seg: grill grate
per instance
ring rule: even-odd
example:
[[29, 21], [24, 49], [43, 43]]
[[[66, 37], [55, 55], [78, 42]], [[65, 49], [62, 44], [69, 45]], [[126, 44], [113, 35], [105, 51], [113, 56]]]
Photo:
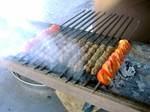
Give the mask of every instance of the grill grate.
[[[81, 84], [84, 86], [91, 85], [93, 86], [95, 92], [99, 87], [100, 83], [99, 83], [95, 80], [95, 76], [97, 72], [93, 73], [90, 71], [94, 71], [97, 66], [93, 64], [98, 63], [98, 58], [101, 62], [98, 66], [98, 70], [99, 70], [101, 66], [112, 52], [115, 48], [115, 46], [127, 30], [132, 23], [134, 19], [130, 17], [127, 17], [123, 15], [119, 15], [115, 13], [107, 13], [101, 12], [95, 13], [94, 11], [90, 10], [84, 10], [67, 21], [63, 24], [62, 24], [59, 32], [53, 35], [52, 39], [48, 40], [42, 44], [41, 43], [43, 42], [40, 42], [30, 51], [26, 53], [21, 53], [12, 58], [14, 59], [12, 60], [16, 60], [26, 66], [31, 66], [35, 69], [37, 69], [41, 71], [46, 71], [44, 75], [47, 75], [52, 72], [58, 75], [56, 76], [62, 79], [65, 78], [66, 82], [72, 81], [75, 84]], [[50, 55], [45, 56], [43, 57], [54, 58], [60, 58], [58, 59], [52, 59], [56, 62], [51, 64], [53, 65], [47, 64], [47, 60], [42, 61], [42, 59], [35, 55], [42, 53], [47, 54], [47, 52], [43, 52], [49, 45], [53, 43], [53, 42], [57, 45], [59, 49], [57, 50], [51, 51]], [[86, 65], [90, 65], [90, 69], [88, 72], [88, 66]], [[76, 52], [76, 48], [77, 46], [77, 50]], [[71, 46], [76, 46], [74, 47]], [[33, 54], [34, 51], [34, 56]], [[108, 54], [106, 55], [103, 54]]]

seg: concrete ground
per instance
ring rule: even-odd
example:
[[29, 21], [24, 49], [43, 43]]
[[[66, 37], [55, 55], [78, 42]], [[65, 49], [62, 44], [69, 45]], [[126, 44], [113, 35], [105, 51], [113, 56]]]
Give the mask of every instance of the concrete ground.
[[[53, 112], [66, 112], [66, 110], [61, 103], [57, 97], [54, 91], [50, 89], [44, 90], [40, 90], [33, 88], [35, 89], [25, 86], [24, 86], [17, 81], [10, 73], [10, 72], [2, 68], [0, 68], [0, 112]], [[8, 9], [9, 15], [15, 13], [12, 11], [18, 11], [18, 13], [25, 15], [33, 23], [36, 23], [37, 26], [34, 26], [34, 30], [30, 28], [22, 26], [21, 27], [21, 28], [17, 26], [13, 27], [14, 28], [13, 31], [17, 31], [18, 34], [19, 32], [19, 37], [17, 37], [20, 41], [20, 38], [24, 38], [25, 40], [34, 35], [39, 27], [44, 28], [48, 26], [47, 22], [48, 23], [56, 23], [60, 24], [62, 23], [74, 14], [86, 8], [91, 8], [91, 4], [90, 0], [37, 0], [39, 1], [34, 0], [30, 0], [26, 5], [23, 3], [17, 3], [16, 2], [17, 6], [13, 6], [16, 0], [13, 1], [13, 2]], [[3, 29], [7, 29], [8, 25], [9, 27], [9, 22], [7, 21], [8, 17], [7, 14], [3, 14], [0, 10], [0, 25], [1, 23], [0, 29], [3, 33]], [[2, 47], [5, 51], [9, 44], [8, 40], [12, 41], [15, 37], [8, 37], [8, 39], [5, 39], [7, 43], [1, 42], [1, 47], [0, 51], [2, 51]], [[19, 11], [22, 6], [26, 6], [28, 11], [26, 13]], [[9, 5], [7, 2], [4, 4], [0, 4], [3, 6], [7, 5], [9, 7]], [[0, 38], [4, 39], [3, 35], [0, 35]], [[29, 11], [30, 6], [33, 9], [30, 9]], [[5, 10], [5, 6], [4, 9], [1, 10]], [[36, 14], [35, 16], [32, 14]], [[28, 13], [33, 12], [30, 14]], [[13, 42], [15, 43], [16, 44], [14, 40]], [[12, 16], [15, 17], [14, 15]]]
[[28, 86], [24, 85], [12, 76], [12, 74], [8, 71], [1, 68], [0, 71], [0, 107], [0, 111], [3, 112], [40, 112], [66, 112], [66, 110], [61, 103], [57, 97], [54, 91], [50, 89], [45, 89], [39, 90], [41, 89], [32, 88]]

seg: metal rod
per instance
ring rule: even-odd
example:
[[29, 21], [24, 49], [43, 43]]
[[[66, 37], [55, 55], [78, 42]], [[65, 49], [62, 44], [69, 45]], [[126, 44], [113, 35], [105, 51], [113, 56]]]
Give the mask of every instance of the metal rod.
[[[99, 14], [100, 12], [96, 13], [94, 13], [94, 16], [93, 14], [90, 18], [86, 18], [82, 21], [80, 22], [82, 23], [75, 26], [73, 26], [73, 29], [81, 29], [82, 27], [88, 23], [86, 22], [89, 22]], [[92, 24], [88, 25], [85, 29], [82, 29], [82, 30], [86, 30], [88, 26], [89, 28], [90, 25]], [[71, 33], [73, 33], [77, 32], [74, 30], [75, 31]], [[100, 17], [102, 17], [101, 15]], [[78, 26], [78, 27], [77, 28], [77, 26]], [[72, 28], [72, 27], [71, 26], [71, 28]], [[81, 32], [82, 32], [83, 31], [81, 31]]]
[[93, 11], [92, 10], [88, 10], [88, 11], [84, 13], [80, 13], [78, 18], [77, 18], [67, 25], [66, 27], [68, 27], [75, 23], [76, 22], [81, 19], [89, 13]]
[[[87, 80], [83, 85], [84, 87], [88, 84], [91, 79], [90, 78], [88, 79]], [[78, 79], [77, 81], [79, 81]]]
[[[94, 14], [94, 12], [88, 12], [86, 15], [83, 16], [74, 21], [71, 24], [67, 25], [67, 27], [70, 27], [68, 28], [64, 31], [69, 30], [69, 31], [72, 30], [72, 27], [75, 27], [82, 23], [84, 20], [88, 19], [90, 17]], [[64, 35], [68, 34], [66, 32], [63, 32]], [[71, 27], [71, 26], [73, 26]]]
[[[103, 29], [102, 32], [99, 34], [99, 36], [104, 33], [114, 22], [116, 23], [112, 27], [108, 32], [106, 35], [108, 35], [112, 29], [122, 17], [120, 17], [119, 19], [118, 18], [119, 16], [117, 16]], [[118, 21], [116, 21], [118, 19]], [[116, 21], [116, 22], [115, 21]]]
[[97, 24], [95, 27], [95, 29], [96, 27], [95, 32], [98, 32], [100, 28], [101, 28], [109, 21], [114, 17], [116, 16], [116, 13], [112, 15], [111, 18], [110, 18], [107, 20], [101, 25], [97, 28], [96, 29]]
[[115, 33], [111, 36], [115, 37], [115, 34], [116, 36], [119, 31], [123, 26], [129, 18], [130, 17], [126, 17], [126, 18], [120, 25], [116, 31], [117, 32], [113, 32]]
[[[83, 32], [83, 30], [87, 30], [89, 26], [91, 26], [93, 24], [99, 19], [105, 15], [105, 13], [103, 13], [103, 14], [96, 19], [96, 20], [89, 24], [86, 28], [82, 29], [82, 31], [81, 31], [74, 36], [72, 38], [80, 36]], [[100, 25], [100, 24], [111, 16], [113, 15], [111, 14], [109, 15], [103, 19], [100, 23], [97, 24], [97, 26]], [[84, 34], [85, 35], [80, 37], [82, 38], [89, 34], [89, 32], [90, 32], [94, 29], [90, 29], [89, 31]], [[71, 33], [67, 36], [73, 36], [71, 35], [75, 32]]]
[[62, 26], [66, 24], [81, 14], [87, 10], [84, 10], [80, 12], [68, 20], [62, 24]]
[[93, 13], [95, 14], [93, 15], [89, 18], [87, 20], [87, 17], [84, 21], [83, 19], [83, 23], [79, 24], [79, 26], [78, 27], [74, 27], [75, 30], [76, 28], [79, 29], [81, 28], [88, 23], [91, 23], [89, 22], [93, 20], [93, 18], [95, 18], [100, 12], [97, 13]]
[[[112, 14], [103, 19], [102, 21], [98, 23], [95, 27], [98, 27], [98, 28], [96, 28], [96, 30], [94, 31], [94, 33], [91, 33], [91, 35], [90, 35], [92, 37], [94, 35], [94, 33], [96, 33], [100, 28], [103, 27], [108, 21], [111, 20], [116, 14], [113, 15]], [[85, 34], [81, 38], [82, 38], [87, 35]], [[103, 24], [101, 24], [102, 22]], [[93, 29], [91, 30], [92, 31]], [[104, 22], [104, 23], [103, 23]], [[101, 25], [100, 24], [101, 24]], [[100, 25], [100, 26], [99, 25]]]
[[[105, 36], [105, 39], [108, 35], [109, 36], [109, 35], [113, 29], [120, 21], [124, 15], [121, 15], [117, 21], [115, 22], [114, 23], [111, 27], [110, 29]], [[110, 36], [107, 42], [103, 44], [108, 44], [114, 37], [115, 36], [111, 36], [111, 38]], [[116, 17], [116, 19], [117, 19], [117, 18]]]
[[[124, 34], [127, 29], [132, 22], [133, 20], [133, 18], [132, 18], [124, 29], [121, 33], [116, 40], [113, 45], [117, 44], [115, 43], [119, 41]], [[114, 38], [116, 34], [117, 36], [117, 34], [121, 29], [124, 24], [125, 26], [125, 24], [129, 18], [130, 17], [126, 17], [126, 18], [118, 28], [114, 34], [113, 35]]]
[[91, 93], [93, 93], [97, 90], [100, 85], [100, 82], [98, 82], [94, 88], [93, 92]]
[[[93, 32], [92, 34], [90, 31], [92, 31], [93, 29], [92, 29], [87, 32], [83, 36], [80, 36], [81, 33], [82, 33], [82, 31], [79, 34], [75, 35], [75, 38], [76, 36], [80, 36], [80, 40], [81, 38], [86, 38], [89, 39], [92, 38], [95, 35], [96, 31]], [[98, 27], [99, 26], [99, 28], [103, 27], [104, 24], [107, 23], [107, 21], [109, 21], [112, 17], [115, 16], [115, 14], [114, 15], [111, 14], [105, 18], [94, 27]], [[99, 26], [102, 22], [104, 22], [101, 26]], [[88, 28], [82, 30], [84, 30], [88, 29]], [[92, 41], [96, 41], [97, 39]], [[107, 21], [105, 21], [106, 19]], [[88, 34], [90, 34], [89, 36]], [[88, 37], [86, 37], [88, 35]], [[97, 20], [97, 19], [96, 19]], [[108, 19], [108, 20], [107, 20]], [[96, 22], [96, 21], [95, 21]], [[105, 21], [105, 22], [104, 21]], [[90, 33], [89, 32], [90, 32]], [[99, 39], [99, 38], [98, 38]]]
[[[71, 27], [76, 28], [78, 25], [85, 24], [85, 21], [88, 21], [92, 19], [94, 15], [95, 16], [99, 13], [92, 12], [90, 13], [83, 18], [78, 22], [79, 23], [72, 26], [71, 25], [68, 27], [73, 28]], [[86, 24], [87, 24], [87, 23], [86, 22]], [[79, 28], [78, 27], [78, 29], [79, 29]]]
[[[78, 26], [80, 24], [85, 20], [87, 19], [94, 14], [94, 12], [91, 12], [91, 13], [88, 12], [83, 15], [83, 16], [77, 19], [70, 24], [63, 28], [60, 33], [58, 33], [58, 35], [54, 38], [59, 37], [59, 36], [62, 37], [62, 36], [59, 35], [59, 34], [62, 33], [63, 30], [66, 30], [63, 33], [64, 36], [66, 36], [69, 33], [73, 34], [74, 32], [72, 28], [66, 28], [69, 27], [71, 25], [74, 24], [75, 21], [78, 21], [73, 27], [74, 27]], [[81, 21], [80, 19], [82, 19]], [[80, 21], [78, 21], [79, 19]], [[60, 37], [59, 39], [61, 39]], [[89, 13], [89, 14], [88, 13]], [[87, 14], [88, 14], [88, 15]], [[85, 16], [85, 17], [84, 16]], [[84, 18], [83, 18], [84, 17]]]
[[[113, 21], [111, 21], [111, 23], [106, 26], [103, 30], [97, 37], [101, 36], [106, 29], [113, 23], [114, 20], [118, 18], [118, 15], [117, 17], [113, 19]], [[100, 42], [104, 39], [102, 38], [97, 38], [99, 39], [94, 39], [91, 41], [95, 42], [96, 40], [100, 45], [99, 41]], [[107, 23], [107, 21], [105, 21], [103, 25], [102, 23], [101, 27], [103, 27], [104, 24]], [[93, 35], [92, 35], [88, 37], [93, 37]], [[109, 20], [108, 19], [108, 21], [109, 21]], [[96, 34], [96, 31], [95, 32]]]
[[[99, 17], [89, 24], [86, 28], [82, 29], [83, 30], [79, 32], [76, 36], [82, 35], [80, 34], [85, 30], [87, 30], [90, 26], [96, 22], [97, 22], [98, 19], [102, 18], [105, 14], [104, 12], [103, 14], [99, 16]], [[107, 19], [110, 15], [107, 17], [103, 19]], [[88, 31], [88, 32], [92, 31], [92, 29]], [[68, 35], [71, 36], [73, 34]]]
[[[108, 40], [105, 44], [111, 43], [110, 42], [115, 36], [123, 26], [128, 19], [128, 16], [121, 24], [116, 31], [111, 37], [110, 36]], [[109, 31], [107, 35], [109, 35], [109, 34], [112, 30], [119, 22], [124, 15], [122, 15], [116, 22]], [[118, 39], [113, 43], [114, 45], [118, 40]]]
[[[112, 24], [116, 21], [115, 25], [117, 23], [116, 18], [117, 20], [119, 16], [116, 16], [104, 29], [100, 32], [98, 36], [101, 36]], [[96, 42], [100, 45], [101, 42], [108, 36], [112, 29], [111, 29], [110, 29], [107, 34], [103, 37], [103, 40]], [[112, 28], [115, 26], [113, 24]], [[119, 21], [121, 19], [120, 17]]]
[[125, 32], [133, 21], [134, 19], [135, 18], [131, 18], [131, 19], [123, 31], [119, 36], [120, 40], [121, 38], [124, 34]]

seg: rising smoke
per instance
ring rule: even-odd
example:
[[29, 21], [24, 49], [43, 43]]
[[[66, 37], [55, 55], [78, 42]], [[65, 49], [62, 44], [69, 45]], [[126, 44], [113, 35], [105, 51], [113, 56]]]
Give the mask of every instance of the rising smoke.
[[[17, 58], [20, 59], [24, 62], [26, 62], [30, 65], [36, 66], [38, 65], [42, 66], [46, 66], [47, 69], [55, 73], [59, 73], [59, 75], [63, 73], [65, 73], [65, 76], [70, 78], [71, 77], [75, 80], [80, 79], [83, 72], [81, 71], [83, 67], [82, 62], [79, 66], [78, 64], [78, 69], [74, 69], [74, 65], [75, 63], [74, 62], [77, 62], [81, 57], [80, 48], [81, 46], [76, 42], [72, 40], [77, 40], [77, 38], [71, 39], [71, 37], [64, 36], [62, 33], [55, 32], [51, 33], [47, 32], [49, 28], [43, 31], [33, 38], [26, 41], [23, 40], [23, 43], [25, 42], [25, 44], [19, 43], [23, 46], [23, 47], [14, 54], [9, 54], [11, 55], [15, 55], [15, 56], [21, 53], [22, 55], [23, 56]], [[77, 73], [75, 74], [72, 73]], [[7, 56], [9, 56], [8, 54]]]

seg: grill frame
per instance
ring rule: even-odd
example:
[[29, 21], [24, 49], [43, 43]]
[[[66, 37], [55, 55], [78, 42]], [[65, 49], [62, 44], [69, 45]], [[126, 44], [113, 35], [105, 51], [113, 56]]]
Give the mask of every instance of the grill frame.
[[[107, 45], [109, 45], [114, 38], [115, 40], [115, 41], [112, 46], [115, 46], [124, 34], [132, 22], [133, 22], [134, 18], [126, 17], [123, 15], [118, 15], [115, 13], [110, 13], [106, 14], [105, 12], [101, 12], [95, 13], [94, 11], [90, 10], [85, 10], [83, 11], [82, 11], [67, 21], [63, 24], [61, 26], [60, 32], [58, 32], [55, 36], [56, 39], [57, 37], [59, 42], [65, 35], [66, 37], [70, 39], [71, 38], [73, 39], [77, 37], [77, 36], [81, 36], [80, 37], [78, 40], [78, 41], [84, 38], [86, 39], [86, 41], [90, 40], [94, 43], [96, 43], [99, 45], [104, 41], [107, 39], [109, 39], [109, 41], [105, 42], [105, 48], [102, 54], [105, 52]], [[16, 58], [20, 57], [18, 58], [20, 59], [16, 61], [18, 61], [24, 65], [29, 66], [30, 66], [31, 63], [29, 62], [31, 61], [33, 65], [36, 64], [33, 68], [36, 70], [37, 69], [41, 70], [42, 71], [46, 70], [47, 71], [46, 74], [53, 72], [53, 69], [52, 71], [48, 69], [44, 62], [37, 63], [38, 61], [39, 60], [34, 57], [34, 54], [31, 58], [29, 53], [29, 56], [30, 60], [26, 60], [26, 59], [24, 61], [24, 58], [28, 57], [28, 54], [22, 55], [21, 53], [21, 57], [19, 56], [13, 57]], [[94, 78], [95, 80], [95, 75], [94, 77], [89, 75], [87, 76], [86, 77], [87, 74], [85, 70], [83, 72], [80, 77], [76, 80], [72, 80], [73, 76], [74, 75], [68, 76], [66, 78], [66, 74], [71, 70], [65, 65], [64, 71], [61, 71], [61, 73], [57, 73], [55, 74], [59, 74], [59, 78], [64, 78], [66, 79], [66, 83], [70, 81], [74, 81], [74, 85], [82, 81], [80, 79], [83, 77], [88, 79], [85, 80], [87, 81], [82, 84], [83, 86], [87, 86], [90, 81]], [[98, 83], [96, 85], [95, 83], [94, 91], [96, 91], [99, 87], [100, 83], [96, 80], [94, 81]], [[92, 29], [86, 31], [90, 26], [94, 24], [95, 23], [97, 23], [95, 26], [94, 25], [94, 30]], [[117, 27], [113, 33], [111, 37], [110, 38], [109, 33], [114, 29], [112, 28]], [[87, 22], [91, 23], [86, 26], [88, 27], [82, 28], [83, 26], [87, 24]], [[107, 35], [102, 34], [108, 29], [109, 29], [106, 34]], [[100, 33], [96, 33], [101, 29], [102, 27], [102, 31]], [[60, 37], [63, 32], [63, 36], [62, 38], [58, 38]], [[98, 23], [97, 22], [100, 18], [102, 20], [98, 22]], [[123, 27], [124, 27], [122, 31], [119, 30]], [[117, 34], [119, 34], [119, 37], [116, 37]], [[74, 74], [80, 74], [75, 72]], [[41, 52], [40, 50], [36, 52]], [[100, 37], [102, 37], [103, 36], [102, 40]], [[53, 67], [57, 67], [57, 65]], [[119, 26], [116, 25], [120, 24], [119, 25]], [[96, 38], [94, 37], [95, 35], [96, 37]]]
[[[60, 32], [58, 32], [55, 36], [56, 39], [58, 36], [58, 40], [58, 41], [62, 39], [65, 36], [67, 36], [67, 38], [76, 38], [77, 36], [81, 36], [80, 37], [78, 40], [78, 41], [84, 38], [86, 39], [86, 41], [90, 40], [92, 37], [93, 44], [94, 43], [98, 42], [96, 43], [99, 45], [105, 40], [109, 37], [109, 41], [105, 42], [106, 46], [102, 54], [105, 52], [107, 45], [111, 44], [111, 40], [116, 39], [112, 46], [116, 46], [115, 45], [121, 38], [132, 22], [133, 22], [134, 18], [126, 17], [123, 16], [125, 15], [118, 15], [115, 13], [110, 13], [106, 14], [105, 12], [101, 12], [95, 13], [94, 11], [90, 10], [85, 10], [83, 11], [82, 11], [67, 21], [63, 24], [61, 26]], [[28, 58], [28, 54], [27, 55], [19, 56], [14, 57], [16, 58], [20, 57], [18, 61], [24, 65], [30, 65], [30, 61], [31, 61], [34, 66], [34, 62], [35, 63], [37, 64], [32, 68], [42, 70], [40, 71], [48, 70], [48, 72], [46, 74], [53, 72], [53, 71], [47, 69], [47, 67], [44, 62], [36, 63], [39, 61], [35, 58], [34, 60], [34, 55], [31, 57], [30, 58], [29, 56], [30, 60], [23, 59], [26, 58]], [[69, 70], [67, 66], [61, 73], [57, 73], [57, 74], [60, 74], [59, 78], [64, 78], [65, 75]], [[82, 77], [86, 77], [85, 75], [87, 74], [85, 70], [84, 70], [80, 77], [73, 83], [76, 84], [77, 84]], [[83, 86], [86, 86], [91, 79], [91, 76], [89, 76], [88, 75], [87, 80], [84, 84], [83, 82]], [[72, 80], [73, 76], [73, 74], [66, 79], [66, 82], [68, 82]], [[117, 27], [111, 37], [110, 38], [109, 33], [114, 29], [112, 28]], [[97, 83], [94, 88], [95, 88], [94, 90], [95, 92], [98, 88], [100, 84], [98, 81]], [[94, 26], [94, 28], [87, 31], [85, 30], [89, 29], [90, 26], [93, 25], [94, 23], [98, 23]], [[108, 31], [107, 31], [106, 35], [102, 34], [108, 29], [110, 30]], [[84, 28], [81, 28], [85, 26], [87, 23], [87, 22], [91, 23], [89, 24]], [[101, 29], [102, 27], [102, 31], [100, 33], [96, 33]], [[63, 32], [63, 37], [61, 38], [59, 38], [60, 37]], [[123, 27], [124, 27], [122, 31], [119, 30]], [[101, 20], [102, 21], [97, 22], [100, 18]], [[116, 37], [117, 34], [119, 34], [119, 37]], [[100, 37], [103, 36], [103, 37], [101, 40]], [[41, 52], [40, 50], [36, 52]], [[57, 67], [57, 65], [53, 67]], [[119, 26], [116, 25], [120, 24], [119, 25]], [[96, 38], [94, 37], [96, 35]], [[93, 37], [95, 38], [94, 40]], [[76, 74], [78, 74], [77, 72]], [[82, 34], [84, 35], [81, 35]], [[87, 36], [89, 37], [86, 37]]]

